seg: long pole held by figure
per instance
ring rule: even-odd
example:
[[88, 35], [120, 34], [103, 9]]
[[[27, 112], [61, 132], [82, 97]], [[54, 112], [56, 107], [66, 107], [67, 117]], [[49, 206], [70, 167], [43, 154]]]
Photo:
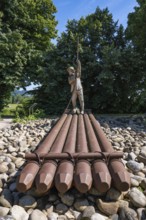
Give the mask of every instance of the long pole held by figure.
[[77, 39], [77, 61], [79, 58], [79, 36]]

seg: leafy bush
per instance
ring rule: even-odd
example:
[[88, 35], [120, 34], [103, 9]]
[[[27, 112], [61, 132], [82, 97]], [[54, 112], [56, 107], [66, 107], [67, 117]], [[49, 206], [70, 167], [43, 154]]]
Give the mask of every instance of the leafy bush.
[[14, 120], [13, 121], [13, 122], [26, 123], [27, 123], [27, 121], [37, 120], [41, 118], [45, 118], [46, 116], [43, 110], [39, 109], [38, 109], [33, 113], [35, 114], [31, 114], [27, 116], [26, 115], [22, 115], [21, 117], [21, 112], [23, 112], [24, 109], [22, 107], [22, 111], [19, 112], [20, 111], [16, 111], [16, 115]]

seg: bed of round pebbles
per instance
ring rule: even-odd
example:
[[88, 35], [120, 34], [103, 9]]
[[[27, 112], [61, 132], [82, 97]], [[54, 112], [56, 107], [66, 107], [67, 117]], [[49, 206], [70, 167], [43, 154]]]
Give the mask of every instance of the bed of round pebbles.
[[34, 151], [36, 147], [49, 131], [56, 119], [46, 119], [30, 122], [26, 124], [21, 124], [17, 123], [13, 124], [8, 128], [0, 129], [0, 220], [78, 220], [83, 219], [88, 220], [146, 220], [146, 135], [145, 116], [133, 116], [117, 117], [101, 116], [96, 118], [100, 122], [105, 133], [115, 150], [124, 152], [123, 162], [126, 168], [130, 172], [131, 178], [131, 187], [127, 192], [121, 193], [115, 188], [111, 188], [107, 193], [102, 194], [93, 188], [86, 194], [82, 194], [73, 188], [64, 194], [58, 193], [54, 187], [50, 191], [43, 195], [39, 195], [33, 188], [25, 193], [21, 193], [16, 190], [16, 179], [20, 172], [25, 161], [24, 158], [25, 152]]

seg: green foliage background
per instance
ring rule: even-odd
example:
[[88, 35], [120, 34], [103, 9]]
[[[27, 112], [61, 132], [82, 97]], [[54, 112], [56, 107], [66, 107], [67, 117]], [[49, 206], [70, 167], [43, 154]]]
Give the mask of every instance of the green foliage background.
[[0, 109], [2, 109], [12, 90], [16, 87], [24, 87], [32, 83], [41, 85], [33, 92], [34, 96], [34, 101], [40, 109], [42, 109], [47, 113], [61, 113], [66, 107], [71, 96], [67, 78], [67, 72], [66, 70], [69, 65], [76, 67], [76, 60], [77, 40], [79, 37], [80, 45], [80, 58], [82, 65], [82, 81], [84, 90], [85, 102], [85, 107], [90, 108], [97, 113], [136, 113], [145, 112], [146, 84], [145, 82], [146, 68], [145, 60], [146, 56], [146, 17], [145, 13], [146, 5], [146, 1], [137, 0], [138, 4], [134, 12], [128, 15], [128, 25], [126, 31], [118, 22], [113, 20], [113, 16], [109, 12], [107, 8], [102, 10], [98, 8], [91, 14], [78, 20], [70, 20], [67, 22], [66, 29], [57, 40], [56, 44], [51, 43], [51, 39], [57, 36], [55, 15], [56, 9], [51, 0], [9, 0], [5, 1], [0, 1], [0, 75], [1, 79], [0, 84]]
[[0, 3], [0, 80], [0, 109], [2, 109], [7, 99], [16, 86], [19, 87], [24, 87], [30, 84], [31, 82], [38, 83], [40, 75], [43, 74], [43, 64], [45, 53], [52, 47], [51, 39], [55, 37], [57, 33], [55, 29], [57, 23], [55, 19], [54, 13], [57, 11], [51, 0], [1, 0]]

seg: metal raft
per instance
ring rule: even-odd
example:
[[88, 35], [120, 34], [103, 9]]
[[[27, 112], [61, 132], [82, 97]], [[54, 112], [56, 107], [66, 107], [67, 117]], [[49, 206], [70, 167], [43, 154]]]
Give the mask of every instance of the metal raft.
[[64, 193], [74, 186], [79, 192], [84, 193], [91, 189], [92, 183], [99, 192], [103, 193], [110, 189], [112, 183], [119, 191], [127, 191], [130, 186], [130, 176], [123, 164], [120, 158], [123, 156], [123, 152], [115, 152], [111, 144], [106, 137], [98, 122], [91, 113], [82, 115], [64, 113], [53, 128], [50, 131], [45, 139], [34, 153], [27, 153], [25, 157], [28, 161], [27, 163], [18, 177], [17, 186], [18, 191], [24, 192], [31, 188], [34, 183], [39, 193], [43, 193], [48, 191], [54, 184], [59, 192]]

